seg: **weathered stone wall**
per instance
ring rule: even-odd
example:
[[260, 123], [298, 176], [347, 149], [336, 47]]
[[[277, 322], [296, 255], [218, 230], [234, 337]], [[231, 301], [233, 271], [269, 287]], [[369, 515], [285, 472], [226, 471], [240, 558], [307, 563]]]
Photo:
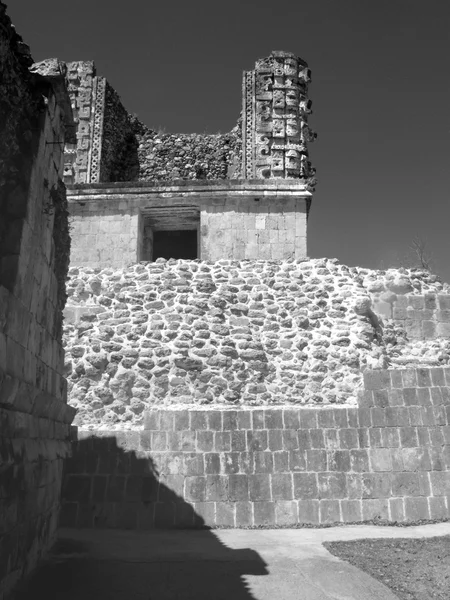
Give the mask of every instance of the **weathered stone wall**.
[[138, 145], [139, 169], [138, 179], [142, 181], [170, 181], [182, 179], [188, 180], [209, 179], [235, 179], [241, 177], [241, 152], [242, 144], [240, 123], [228, 134], [168, 134], [150, 129], [135, 119], [133, 123]]
[[267, 260], [299, 259], [307, 257], [307, 204], [303, 199], [289, 198], [263, 198], [253, 199], [242, 198], [215, 200], [202, 206], [201, 219], [201, 258], [205, 260], [218, 261], [228, 256], [234, 259]]
[[134, 133], [132, 124], [129, 116], [122, 104], [119, 96], [110, 84], [106, 82], [101, 158], [100, 181], [132, 181], [137, 179], [140, 171], [138, 155], [138, 141]]
[[[376, 277], [390, 286], [391, 274], [342, 266], [336, 260], [242, 261], [223, 260], [210, 262], [159, 259], [154, 263], [142, 263], [118, 270], [108, 269], [71, 268], [68, 286], [69, 299], [66, 314], [65, 341], [71, 402], [78, 410], [76, 424], [98, 428], [141, 426], [144, 410], [150, 406], [163, 404], [242, 405], [356, 403], [357, 388], [362, 384], [362, 371], [368, 368], [381, 368], [393, 363], [392, 358], [411, 354], [406, 333], [393, 323], [381, 321], [371, 308], [372, 299], [364, 284]], [[448, 339], [432, 341], [411, 363], [417, 365], [428, 364], [427, 357], [432, 354], [436, 364], [448, 364], [450, 356], [442, 352], [443, 347], [450, 348]], [[416, 294], [442, 290], [442, 284], [432, 282], [423, 275], [417, 282]]]
[[364, 376], [364, 390], [359, 393], [357, 406], [277, 407], [261, 409], [184, 409], [156, 408], [146, 414], [144, 429], [139, 432], [100, 432], [79, 431], [73, 458], [68, 462], [64, 485], [62, 523], [67, 526], [132, 528], [216, 526], [228, 527], [322, 525], [341, 523], [380, 522], [401, 523], [450, 518], [450, 368], [367, 371]]
[[95, 267], [100, 264], [107, 265], [125, 265], [137, 263], [140, 259], [139, 232], [141, 217], [138, 210], [132, 210], [122, 213], [106, 205], [99, 211], [94, 212], [83, 208], [79, 210], [79, 214], [71, 219], [71, 233], [73, 241], [71, 256], [71, 265]]
[[62, 309], [65, 301], [65, 281], [68, 266], [69, 242], [65, 190], [61, 187], [62, 155], [60, 144], [70, 119], [55, 99], [61, 92], [55, 81], [27, 71], [33, 60], [5, 14], [5, 6], [0, 2], [0, 63], [3, 74], [0, 95], [1, 185], [0, 223], [3, 227], [0, 233], [0, 453], [0, 599], [6, 598], [18, 580], [32, 568], [54, 540], [59, 510], [63, 459], [70, 451], [69, 430], [75, 411], [67, 405], [66, 382], [63, 376], [64, 361], [61, 340]]
[[[88, 187], [76, 186], [68, 190], [72, 227], [72, 265], [86, 267], [123, 267], [149, 257], [152, 253], [148, 250], [142, 251], [141, 226], [146, 228], [146, 242], [150, 242], [148, 230], [177, 230], [187, 228], [199, 230], [199, 258], [204, 260], [237, 259], [298, 259], [306, 257], [307, 217], [312, 196], [301, 182], [291, 181], [248, 182], [244, 181], [180, 181], [162, 186], [156, 183], [127, 183], [99, 184]], [[190, 219], [188, 228], [185, 219]]]

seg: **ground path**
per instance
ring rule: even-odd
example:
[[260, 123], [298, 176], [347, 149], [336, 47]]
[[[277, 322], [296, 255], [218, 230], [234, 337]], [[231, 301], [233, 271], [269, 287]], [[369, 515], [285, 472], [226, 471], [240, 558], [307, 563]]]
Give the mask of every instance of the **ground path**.
[[396, 596], [386, 587], [363, 572], [331, 555], [323, 546], [322, 542], [370, 538], [414, 538], [450, 535], [450, 522], [406, 528], [395, 527], [351, 526], [319, 529], [275, 530], [196, 530], [168, 531], [156, 530], [144, 532], [109, 530], [61, 530], [58, 543], [48, 563], [43, 566], [29, 582], [26, 590], [19, 596], [20, 600], [35, 598], [75, 600], [230, 600], [396, 600]]

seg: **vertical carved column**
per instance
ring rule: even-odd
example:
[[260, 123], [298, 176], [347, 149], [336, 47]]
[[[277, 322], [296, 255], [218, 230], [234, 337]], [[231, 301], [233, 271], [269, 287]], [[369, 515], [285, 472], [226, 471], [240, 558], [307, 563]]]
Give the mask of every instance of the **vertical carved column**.
[[101, 181], [101, 154], [102, 144], [103, 126], [105, 106], [106, 78], [96, 77], [94, 83], [94, 107], [92, 123], [91, 142], [91, 153], [89, 165], [89, 181], [95, 183]]
[[243, 83], [243, 173], [246, 178], [298, 178], [306, 180], [313, 185], [311, 181], [315, 171], [309, 162], [307, 144], [317, 136], [308, 128], [307, 119], [311, 103], [308, 98], [308, 84], [310, 80], [310, 71], [303, 60], [290, 53], [275, 51], [267, 58], [257, 60], [254, 71], [244, 72]]
[[93, 61], [76, 61], [67, 63], [68, 90], [71, 100], [74, 117], [77, 124], [77, 144], [65, 144], [64, 177], [65, 184], [89, 182], [89, 171], [91, 140], [91, 121], [93, 106], [93, 85], [95, 73], [95, 67]]

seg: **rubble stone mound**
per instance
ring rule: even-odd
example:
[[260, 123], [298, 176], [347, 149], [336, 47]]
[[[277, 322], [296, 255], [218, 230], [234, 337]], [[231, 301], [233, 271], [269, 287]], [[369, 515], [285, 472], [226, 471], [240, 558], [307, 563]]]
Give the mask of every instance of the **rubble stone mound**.
[[[132, 428], [141, 424], [144, 410], [153, 405], [211, 405], [252, 406], [286, 404], [354, 404], [364, 370], [390, 366], [389, 350], [394, 346], [392, 336], [399, 336], [372, 311], [372, 304], [388, 293], [391, 280], [398, 284], [399, 274], [346, 267], [334, 259], [273, 261], [221, 260], [217, 262], [159, 259], [155, 262], [136, 264], [123, 269], [71, 268], [68, 284], [69, 297], [65, 330], [66, 362], [71, 404], [79, 409], [75, 422], [83, 426]], [[442, 284], [427, 279], [426, 273], [413, 279], [406, 271], [401, 280], [411, 294], [441, 290]], [[389, 344], [383, 339], [384, 328], [389, 332]]]

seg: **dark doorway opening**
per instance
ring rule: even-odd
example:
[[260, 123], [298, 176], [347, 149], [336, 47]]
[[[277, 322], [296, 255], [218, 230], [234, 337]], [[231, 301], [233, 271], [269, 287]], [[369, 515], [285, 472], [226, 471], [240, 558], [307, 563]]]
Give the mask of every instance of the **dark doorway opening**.
[[153, 231], [153, 261], [161, 257], [167, 259], [173, 258], [176, 259], [194, 259], [198, 258], [197, 249], [197, 230], [183, 230]]

